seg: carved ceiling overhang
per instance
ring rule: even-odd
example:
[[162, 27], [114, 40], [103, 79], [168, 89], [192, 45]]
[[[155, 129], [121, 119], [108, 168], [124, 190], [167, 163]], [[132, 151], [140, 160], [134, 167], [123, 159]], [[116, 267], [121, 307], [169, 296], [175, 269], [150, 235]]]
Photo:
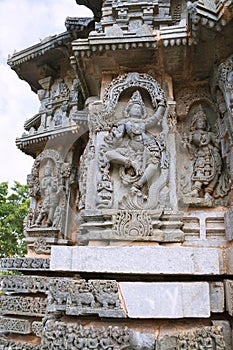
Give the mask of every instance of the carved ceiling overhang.
[[[94, 27], [94, 23], [93, 19], [87, 18], [72, 18], [68, 17], [65, 24], [66, 25], [67, 31], [60, 34], [47, 37], [39, 42], [39, 43], [19, 52], [15, 52], [13, 55], [9, 55], [8, 64], [18, 75], [23, 80], [27, 81], [34, 92], [42, 88], [41, 87], [39, 80], [44, 78], [49, 75], [56, 78], [61, 70], [64, 70], [64, 67], [69, 65], [69, 59], [71, 52], [71, 43], [74, 39], [87, 37], [90, 32]], [[57, 60], [53, 60], [55, 56]]]
[[203, 0], [193, 2], [189, 1], [187, 5], [189, 14], [189, 23], [192, 37], [199, 37], [199, 32], [201, 27], [204, 27], [208, 29], [220, 32], [231, 20], [233, 17], [233, 0], [217, 0], [213, 1]]
[[43, 55], [48, 51], [52, 50], [65, 44], [69, 42], [70, 43], [72, 39], [71, 34], [70, 32], [64, 32], [64, 33], [57, 35], [51, 36], [44, 39], [39, 43], [33, 46], [19, 52], [14, 53], [12, 56], [9, 56], [8, 62], [7, 62], [12, 69], [16, 69], [21, 64], [35, 59]]

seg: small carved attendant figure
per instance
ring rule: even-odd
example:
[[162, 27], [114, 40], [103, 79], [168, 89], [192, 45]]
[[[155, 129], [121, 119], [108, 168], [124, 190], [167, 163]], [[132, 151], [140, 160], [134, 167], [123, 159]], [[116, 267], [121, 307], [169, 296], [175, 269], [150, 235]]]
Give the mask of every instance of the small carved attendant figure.
[[125, 181], [131, 182], [133, 185], [132, 190], [140, 190], [147, 182], [148, 184], [155, 174], [161, 159], [161, 144], [153, 137], [149, 137], [146, 133], [146, 108], [143, 102], [139, 91], [136, 91], [132, 96], [127, 105], [125, 112], [125, 121], [112, 128], [111, 133], [106, 139], [106, 140], [110, 145], [111, 141], [114, 148], [106, 152], [106, 157], [109, 162], [121, 165], [124, 167], [125, 174], [121, 174]]
[[194, 115], [191, 126], [191, 133], [189, 137], [189, 141], [192, 146], [193, 144], [194, 162], [193, 166], [192, 183], [192, 190], [191, 195], [198, 198], [204, 196], [206, 201], [210, 201], [212, 198], [212, 194], [217, 183], [221, 172], [221, 165], [222, 167], [221, 158], [219, 152], [219, 145], [218, 140], [215, 134], [211, 132], [208, 123], [207, 118], [204, 112], [200, 106], [199, 112], [198, 110]]

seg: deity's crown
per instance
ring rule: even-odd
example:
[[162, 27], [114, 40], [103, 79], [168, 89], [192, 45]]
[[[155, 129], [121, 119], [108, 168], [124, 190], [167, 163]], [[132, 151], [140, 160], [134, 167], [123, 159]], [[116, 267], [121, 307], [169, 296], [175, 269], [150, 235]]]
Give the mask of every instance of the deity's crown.
[[134, 92], [127, 104], [125, 111], [126, 118], [129, 112], [131, 107], [135, 104], [137, 104], [141, 106], [142, 110], [142, 118], [145, 118], [146, 116], [146, 107], [144, 103], [141, 95], [139, 91], [138, 90]]
[[144, 103], [141, 96], [140, 92], [138, 90], [134, 92], [131, 98], [128, 103], [129, 104], [131, 105], [134, 104], [144, 105]]
[[194, 130], [195, 128], [196, 123], [198, 120], [202, 120], [205, 121], [205, 122], [208, 127], [208, 121], [205, 111], [204, 111], [202, 106], [200, 103], [196, 109], [193, 117], [191, 125], [191, 129]]

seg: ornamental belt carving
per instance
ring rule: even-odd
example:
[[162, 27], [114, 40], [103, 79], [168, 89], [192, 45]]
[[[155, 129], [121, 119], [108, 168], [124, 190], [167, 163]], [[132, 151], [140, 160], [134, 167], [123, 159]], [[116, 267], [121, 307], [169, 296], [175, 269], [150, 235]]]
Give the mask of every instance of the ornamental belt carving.
[[40, 258], [4, 258], [0, 260], [1, 264], [1, 269], [14, 270], [18, 270], [16, 269], [23, 270], [48, 270], [50, 266], [50, 259]]

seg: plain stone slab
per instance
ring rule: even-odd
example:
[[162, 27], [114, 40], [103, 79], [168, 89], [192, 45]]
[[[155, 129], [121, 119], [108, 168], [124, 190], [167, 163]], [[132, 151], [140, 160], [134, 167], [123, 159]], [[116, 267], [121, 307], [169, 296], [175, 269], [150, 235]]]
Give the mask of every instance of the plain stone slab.
[[155, 247], [143, 246], [108, 247], [90, 246], [62, 247], [53, 245], [51, 253], [51, 270], [58, 271], [92, 272], [103, 273], [136, 274], [168, 274], [172, 275], [176, 274], [181, 275], [217, 275], [225, 273], [222, 268], [223, 262], [222, 250], [218, 248], [202, 248], [180, 247], [176, 246], [170, 247], [153, 246]]
[[132, 282], [120, 282], [119, 285], [129, 318], [168, 318], [172, 319], [183, 318], [194, 318], [199, 317], [208, 318], [210, 314], [209, 284], [207, 282], [181, 283], [170, 282], [164, 283], [154, 283]]

